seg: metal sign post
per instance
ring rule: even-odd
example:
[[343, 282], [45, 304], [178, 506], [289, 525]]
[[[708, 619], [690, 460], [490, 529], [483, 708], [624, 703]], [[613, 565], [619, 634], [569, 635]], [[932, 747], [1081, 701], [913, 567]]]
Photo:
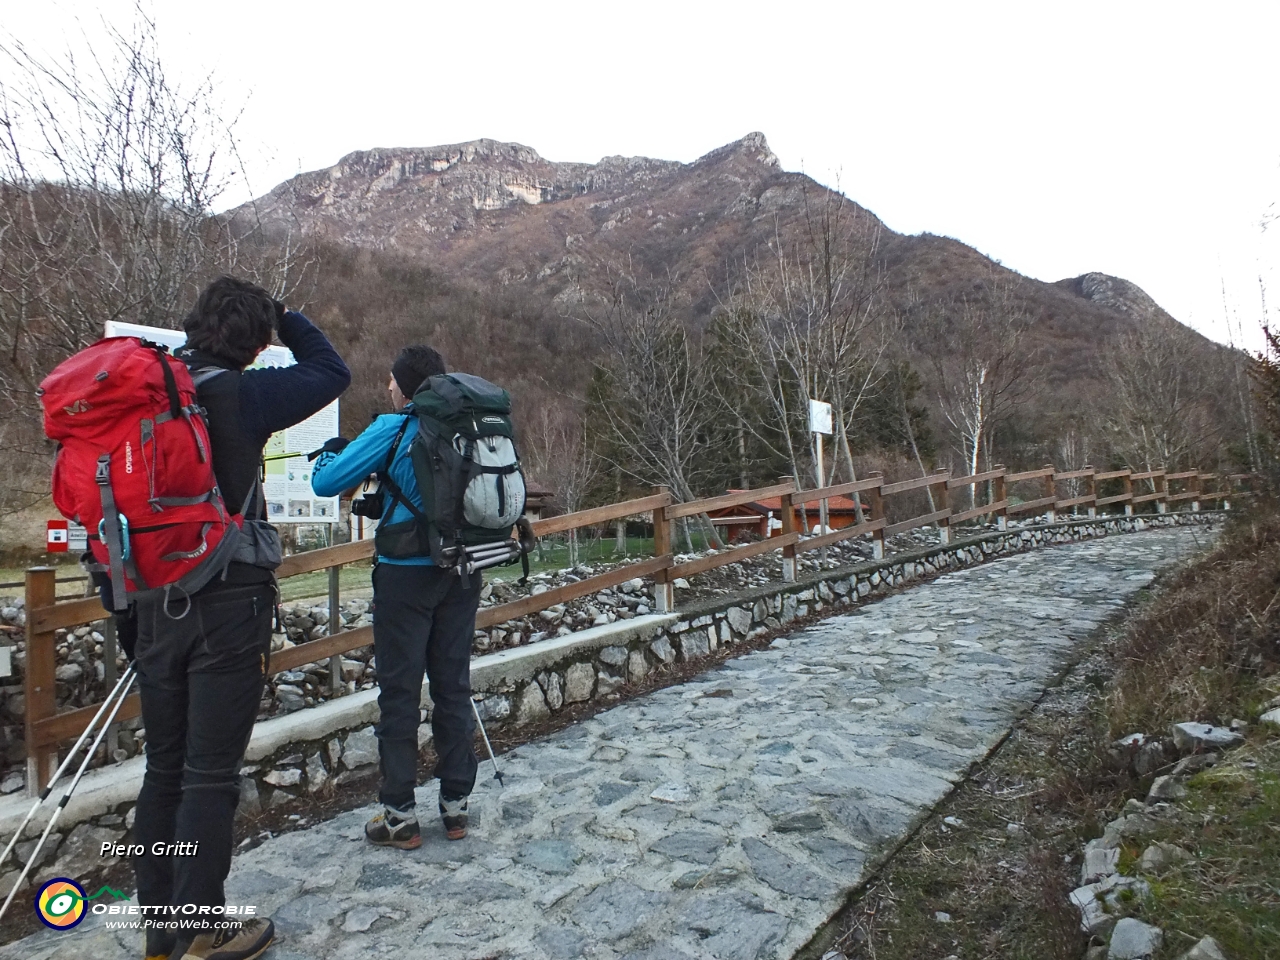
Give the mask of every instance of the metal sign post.
[[[832, 407], [830, 403], [810, 399], [809, 416], [810, 431], [814, 434], [816, 453], [816, 474], [817, 488], [826, 487], [824, 457], [824, 436], [833, 435]], [[819, 501], [820, 511], [820, 533], [824, 534], [828, 532], [828, 500], [824, 498]], [[827, 553], [825, 546], [821, 552], [821, 560], [825, 566]]]

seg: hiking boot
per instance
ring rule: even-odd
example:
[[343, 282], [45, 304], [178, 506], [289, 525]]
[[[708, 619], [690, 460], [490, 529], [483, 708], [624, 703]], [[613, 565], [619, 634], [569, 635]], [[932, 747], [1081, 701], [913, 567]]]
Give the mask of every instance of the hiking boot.
[[171, 960], [174, 955], [177, 937], [174, 931], [149, 928], [145, 931], [145, 939], [144, 954], [145, 960]]
[[365, 831], [366, 838], [375, 845], [395, 847], [401, 849], [414, 849], [420, 846], [422, 841], [419, 823], [412, 808], [403, 811], [384, 805], [383, 811], [377, 814], [366, 824]]
[[439, 800], [439, 809], [443, 822], [446, 835], [449, 840], [460, 840], [466, 837], [468, 822], [468, 797], [463, 797], [455, 799], [450, 799], [441, 794]]
[[172, 955], [176, 960], [247, 960], [254, 960], [262, 955], [274, 940], [274, 924], [270, 919], [258, 918], [236, 924], [232, 928], [201, 933], [180, 953], [182, 946], [181, 941]]

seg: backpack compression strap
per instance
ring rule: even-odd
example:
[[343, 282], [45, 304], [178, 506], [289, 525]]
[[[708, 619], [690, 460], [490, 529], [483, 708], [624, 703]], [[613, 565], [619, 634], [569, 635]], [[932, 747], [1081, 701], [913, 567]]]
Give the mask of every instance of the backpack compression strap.
[[124, 567], [124, 546], [119, 517], [110, 483], [110, 455], [105, 453], [98, 458], [95, 480], [99, 488], [103, 511], [102, 534], [108, 551], [109, 571], [112, 587], [113, 605], [116, 610], [124, 610], [127, 606]]

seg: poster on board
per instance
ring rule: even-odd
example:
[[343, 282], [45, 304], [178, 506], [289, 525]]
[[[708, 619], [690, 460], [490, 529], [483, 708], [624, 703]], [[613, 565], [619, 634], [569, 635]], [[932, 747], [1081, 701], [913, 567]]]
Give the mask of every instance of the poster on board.
[[[304, 455], [322, 446], [326, 440], [339, 434], [339, 400], [335, 401], [295, 426], [271, 436], [264, 451], [265, 467], [264, 490], [269, 520], [273, 523], [337, 523], [339, 518], [338, 498], [315, 497], [311, 488], [311, 464]], [[110, 321], [105, 324], [105, 336], [137, 336], [176, 349], [185, 343], [185, 332], [128, 323]], [[286, 347], [273, 345], [263, 350], [249, 369], [289, 366], [295, 363], [292, 353]], [[240, 504], [228, 505], [235, 511]]]

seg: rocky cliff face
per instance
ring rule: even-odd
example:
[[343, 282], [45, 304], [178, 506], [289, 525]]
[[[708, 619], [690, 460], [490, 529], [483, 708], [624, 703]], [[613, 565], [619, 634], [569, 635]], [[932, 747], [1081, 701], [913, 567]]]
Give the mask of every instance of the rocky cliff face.
[[608, 156], [593, 164], [551, 162], [524, 145], [485, 140], [437, 147], [369, 150], [350, 154], [330, 168], [299, 175], [235, 212], [330, 241], [421, 256], [430, 267], [453, 278], [480, 284], [527, 282], [553, 296], [601, 271], [601, 265], [627, 262], [660, 275], [700, 276], [771, 240], [779, 220], [794, 220], [801, 212], [805, 190], [825, 190], [805, 176], [784, 172], [762, 133], [753, 133], [687, 164], [641, 157]]
[[1148, 294], [1135, 284], [1124, 279], [1097, 272], [1092, 272], [1073, 278], [1059, 281], [1057, 285], [1084, 299], [1139, 320], [1171, 321], [1172, 319]]

